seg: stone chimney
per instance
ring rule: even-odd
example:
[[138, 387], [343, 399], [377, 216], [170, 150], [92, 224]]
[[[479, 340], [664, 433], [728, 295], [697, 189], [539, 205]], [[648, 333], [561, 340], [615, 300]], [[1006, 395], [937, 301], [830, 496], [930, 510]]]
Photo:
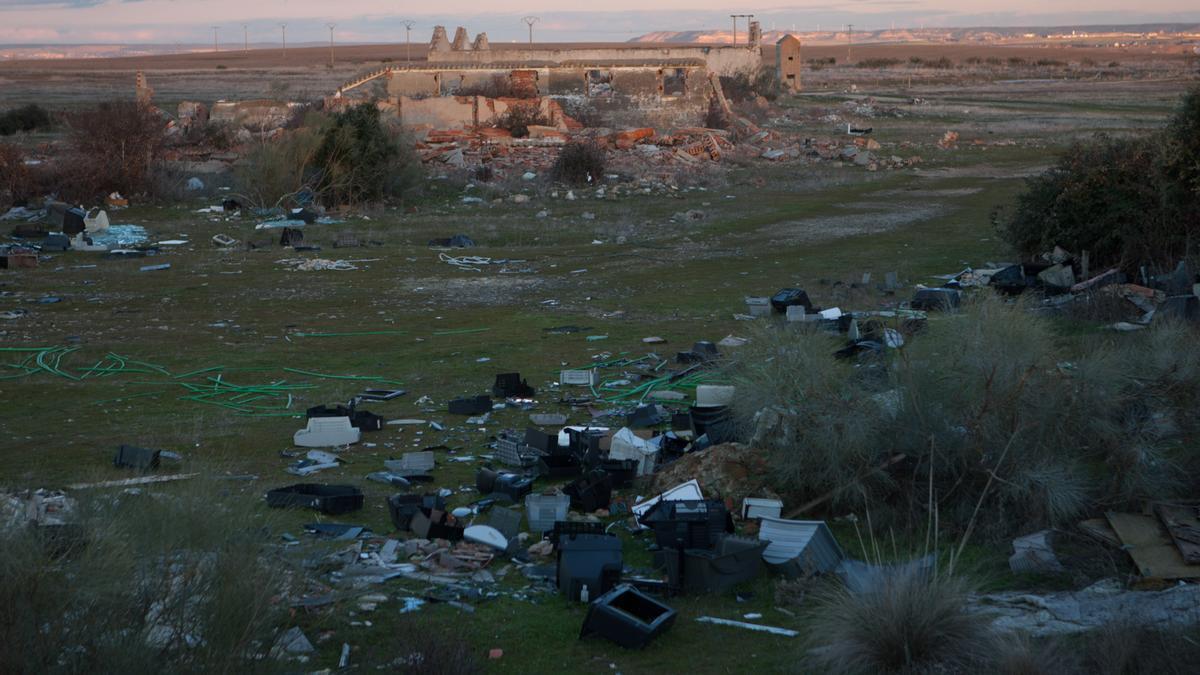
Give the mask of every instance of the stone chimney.
[[763, 38], [760, 22], [756, 21], [749, 21], [749, 45], [752, 47], [761, 47]]
[[460, 26], [456, 28], [455, 36], [451, 47], [453, 51], [466, 51], [470, 49], [470, 46], [468, 34], [465, 28]]
[[435, 26], [432, 39], [430, 45], [430, 52], [447, 52], [451, 51], [451, 45], [447, 35], [446, 30], [443, 26]]
[[490, 45], [486, 32], [481, 32], [476, 37], [472, 48], [476, 51], [490, 51]]

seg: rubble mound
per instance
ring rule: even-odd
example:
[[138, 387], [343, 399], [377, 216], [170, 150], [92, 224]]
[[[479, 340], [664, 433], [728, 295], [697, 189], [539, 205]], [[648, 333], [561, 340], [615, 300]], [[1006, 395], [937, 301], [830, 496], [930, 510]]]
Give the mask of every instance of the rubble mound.
[[693, 479], [698, 480], [706, 497], [724, 499], [737, 506], [747, 497], [777, 497], [769, 488], [769, 464], [767, 451], [739, 443], [728, 443], [714, 446], [702, 452], [688, 454], [662, 468], [654, 475], [650, 493], [658, 493]]

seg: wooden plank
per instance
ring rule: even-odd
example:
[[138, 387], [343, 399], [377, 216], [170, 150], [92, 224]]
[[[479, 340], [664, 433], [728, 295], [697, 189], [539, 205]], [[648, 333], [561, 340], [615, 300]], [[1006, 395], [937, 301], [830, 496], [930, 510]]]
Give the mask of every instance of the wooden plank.
[[1200, 577], [1200, 566], [1188, 565], [1172, 541], [1165, 528], [1155, 517], [1146, 515], [1108, 512], [1106, 518], [1122, 543], [1122, 547], [1128, 551], [1142, 576], [1151, 579], [1186, 579]]
[[1155, 512], [1163, 524], [1185, 562], [1192, 565], [1200, 564], [1200, 520], [1195, 507], [1177, 505], [1159, 504], [1154, 507]]

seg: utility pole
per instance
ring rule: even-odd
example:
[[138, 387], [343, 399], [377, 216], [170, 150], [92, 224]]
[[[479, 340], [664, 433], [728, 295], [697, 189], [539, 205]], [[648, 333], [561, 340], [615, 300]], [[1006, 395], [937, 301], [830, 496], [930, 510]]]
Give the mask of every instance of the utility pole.
[[286, 31], [287, 23], [280, 23], [282, 40], [282, 53], [285, 60], [286, 58]]
[[755, 15], [749, 14], [730, 14], [733, 21], [733, 44], [736, 45], [737, 43], [737, 22], [739, 18], [746, 18], [749, 24], [749, 19]]
[[848, 64], [852, 63], [851, 54], [852, 46], [852, 42], [853, 24], [848, 24], [847, 29], [848, 35], [847, 58], [847, 62]]
[[404, 20], [400, 22], [406, 28], [406, 41], [405, 60], [407, 66], [407, 62], [411, 61], [411, 31], [415, 24], [415, 22], [411, 20]]
[[244, 37], [244, 51], [248, 51], [248, 24], [242, 24], [243, 31]]
[[737, 44], [737, 15], [731, 14], [733, 28], [732, 37], [732, 44], [735, 45]]
[[527, 16], [522, 19], [528, 26], [529, 32], [529, 44], [533, 44], [533, 28], [534, 24], [540, 20], [539, 17], [533, 16]]
[[214, 37], [214, 52], [219, 52], [219, 43], [218, 38], [219, 26], [212, 26], [213, 33]]
[[334, 63], [334, 30], [337, 24], [333, 23], [328, 23], [327, 26], [330, 32], [330, 50], [329, 54], [330, 56], [329, 67], [333, 69]]

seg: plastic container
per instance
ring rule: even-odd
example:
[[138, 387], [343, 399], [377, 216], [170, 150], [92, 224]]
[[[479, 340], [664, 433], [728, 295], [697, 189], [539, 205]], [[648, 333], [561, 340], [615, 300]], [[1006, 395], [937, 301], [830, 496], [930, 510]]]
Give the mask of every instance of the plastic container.
[[607, 509], [611, 500], [612, 480], [609, 474], [603, 471], [592, 471], [573, 482], [564, 488], [564, 492], [570, 497], [572, 506], [584, 512], [591, 512], [601, 509]]
[[641, 649], [672, 626], [678, 613], [670, 607], [627, 584], [622, 584], [596, 599], [590, 606], [580, 633], [581, 638], [594, 634], [598, 634], [625, 648]]
[[296, 431], [293, 438], [295, 445], [302, 447], [333, 447], [353, 444], [358, 442], [361, 438], [361, 431], [353, 426], [349, 417], [315, 417], [308, 419], [306, 428]]
[[917, 291], [910, 303], [910, 307], [915, 310], [930, 311], [947, 311], [956, 309], [960, 306], [961, 291], [955, 289], [941, 288], [926, 288]]
[[550, 495], [530, 494], [525, 497], [526, 515], [531, 531], [541, 533], [551, 530], [557, 521], [565, 521], [568, 513], [571, 498], [566, 494]]
[[654, 529], [657, 544], [663, 548], [712, 549], [726, 532], [733, 532], [732, 521], [728, 512], [721, 500], [662, 500], [655, 504], [639, 518], [639, 522]]
[[290, 486], [269, 491], [266, 496], [268, 506], [279, 508], [292, 507], [310, 508], [332, 516], [362, 509], [365, 497], [357, 487], [346, 485], [308, 484], [296, 484]]
[[560, 521], [555, 523], [551, 531], [548, 533], [547, 537], [553, 544], [557, 545], [560, 539], [569, 535], [580, 535], [584, 534], [595, 535], [605, 535], [605, 524], [598, 522], [572, 521]]
[[776, 499], [758, 498], [746, 497], [743, 502], [741, 516], [744, 519], [755, 519], [765, 517], [778, 518], [780, 517], [783, 504], [781, 500]]
[[534, 480], [532, 476], [503, 471], [496, 471], [484, 466], [477, 471], [476, 480], [476, 489], [485, 497], [491, 495], [506, 499], [512, 502], [519, 502], [521, 498], [531, 493]]
[[729, 418], [728, 406], [693, 406], [690, 410], [693, 432], [697, 437], [706, 433], [710, 426], [716, 426], [726, 422]]
[[448, 405], [448, 411], [451, 414], [466, 415], [478, 415], [491, 411], [492, 407], [492, 401], [490, 397], [486, 396], [478, 396], [471, 398], [461, 398], [450, 401]]
[[589, 597], [596, 597], [606, 592], [618, 583], [623, 567], [621, 541], [616, 536], [604, 534], [565, 534], [560, 536], [557, 545], [557, 568], [556, 579], [559, 590], [571, 601], [581, 601], [583, 588], [587, 586]]
[[537, 391], [532, 387], [526, 381], [522, 379], [519, 373], [504, 373], [496, 375], [495, 382], [492, 390], [493, 396], [503, 399], [512, 397], [525, 398], [532, 398]]
[[582, 471], [582, 464], [577, 456], [570, 454], [561, 454], [557, 455], [549, 455], [541, 457], [538, 462], [539, 474], [550, 478], [564, 478], [578, 476]]
[[712, 550], [692, 549], [665, 549], [663, 558], [666, 565], [671, 591], [676, 592], [699, 592], [708, 593], [721, 592], [756, 577], [760, 572], [762, 565], [762, 553], [770, 542], [745, 537], [723, 536]]

